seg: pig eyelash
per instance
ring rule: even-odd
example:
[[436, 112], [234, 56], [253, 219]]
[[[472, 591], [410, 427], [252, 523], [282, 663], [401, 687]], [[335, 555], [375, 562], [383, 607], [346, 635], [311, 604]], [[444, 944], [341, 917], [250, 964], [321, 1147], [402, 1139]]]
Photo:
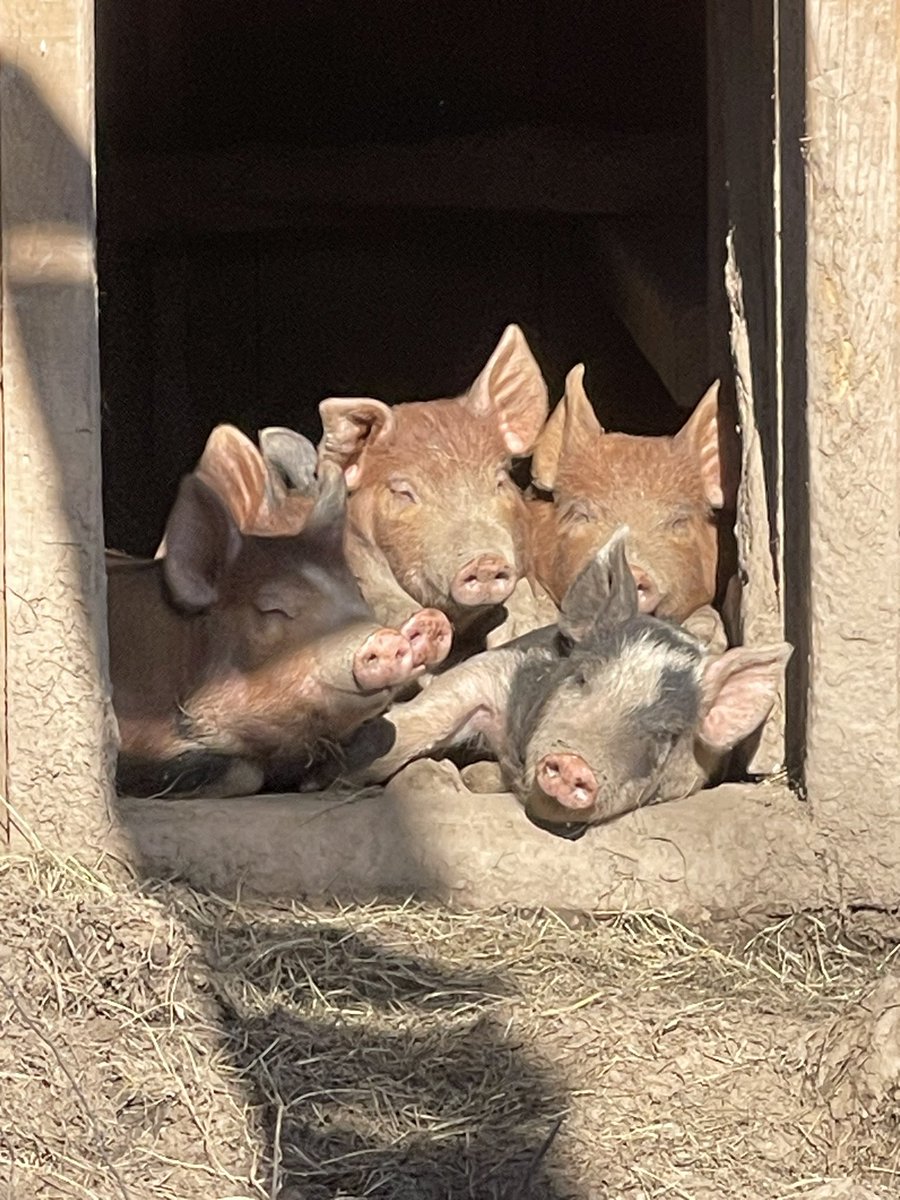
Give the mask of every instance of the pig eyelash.
[[589, 522], [593, 516], [586, 506], [580, 503], [576, 503], [569, 506], [563, 514], [564, 520], [573, 524], [577, 524]]
[[666, 523], [666, 528], [673, 532], [683, 532], [687, 530], [690, 524], [690, 518], [684, 515], [680, 515], [671, 518]]
[[406, 504], [418, 503], [418, 497], [412, 487], [406, 480], [398, 479], [393, 479], [388, 482], [389, 490], [394, 498]]

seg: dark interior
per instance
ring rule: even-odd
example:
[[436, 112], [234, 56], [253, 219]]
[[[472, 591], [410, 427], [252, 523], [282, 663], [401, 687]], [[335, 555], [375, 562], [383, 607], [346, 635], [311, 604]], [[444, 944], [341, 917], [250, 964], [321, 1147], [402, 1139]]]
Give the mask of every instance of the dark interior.
[[98, 170], [105, 509], [107, 544], [137, 554], [155, 550], [178, 477], [194, 464], [214, 423], [231, 420], [251, 436], [262, 425], [285, 424], [318, 438], [317, 404], [325, 395], [372, 395], [389, 401], [455, 394], [475, 376], [508, 322], [523, 326], [556, 399], [569, 366], [585, 360], [588, 390], [606, 427], [632, 432], [672, 432], [705, 387], [705, 7], [698, 3], [561, 0], [460, 0], [439, 4], [410, 0], [269, 0], [256, 6], [235, 0], [97, 0]]

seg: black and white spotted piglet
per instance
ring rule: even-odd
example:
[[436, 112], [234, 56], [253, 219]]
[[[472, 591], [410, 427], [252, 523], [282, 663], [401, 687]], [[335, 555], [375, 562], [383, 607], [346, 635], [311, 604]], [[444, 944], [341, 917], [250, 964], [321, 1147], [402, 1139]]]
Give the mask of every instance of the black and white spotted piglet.
[[639, 612], [637, 589], [625, 556], [626, 529], [620, 528], [576, 579], [565, 596], [558, 622], [477, 656], [433, 679], [425, 693], [391, 710], [385, 718], [395, 734], [392, 749], [359, 774], [368, 782], [384, 781], [411, 760], [477, 740], [497, 757], [505, 780], [535, 825], [572, 840], [588, 828], [647, 804], [683, 797], [706, 785], [726, 754], [762, 724], [772, 707], [793, 648], [786, 643], [714, 653], [687, 629]]

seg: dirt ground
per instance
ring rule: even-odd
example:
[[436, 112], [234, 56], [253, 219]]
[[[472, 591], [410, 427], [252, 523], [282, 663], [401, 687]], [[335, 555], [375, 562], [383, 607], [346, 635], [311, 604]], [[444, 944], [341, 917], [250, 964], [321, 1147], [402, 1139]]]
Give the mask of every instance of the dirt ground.
[[898, 1195], [900, 1172], [900, 922], [886, 917], [879, 928], [800, 916], [771, 922], [753, 933], [714, 929], [711, 940], [654, 914], [571, 916], [515, 911], [460, 913], [416, 903], [335, 908], [229, 902], [173, 885], [130, 882], [43, 857], [9, 859], [0, 868], [0, 1197], [156, 1200], [463, 1200], [627, 1200], [809, 1197], [818, 1200], [867, 1200]]

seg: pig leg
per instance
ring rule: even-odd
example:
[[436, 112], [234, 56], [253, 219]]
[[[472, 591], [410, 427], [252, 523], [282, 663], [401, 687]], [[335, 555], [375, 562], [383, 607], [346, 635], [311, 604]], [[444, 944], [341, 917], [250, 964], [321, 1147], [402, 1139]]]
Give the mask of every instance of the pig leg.
[[498, 650], [484, 653], [432, 679], [427, 690], [417, 697], [390, 710], [385, 719], [395, 730], [394, 744], [389, 751], [355, 776], [363, 782], [383, 782], [414, 759], [461, 744], [477, 736], [483, 737], [496, 754], [501, 751], [509, 690], [520, 655], [514, 651]]
[[222, 798], [250, 795], [258, 792], [263, 782], [264, 774], [262, 768], [251, 760], [232, 757], [202, 750], [189, 749], [167, 760], [152, 761], [120, 756], [116, 774], [116, 787], [120, 794], [143, 798], [159, 797]]
[[558, 616], [558, 610], [549, 595], [541, 585], [526, 578], [522, 578], [518, 582], [513, 592], [504, 605], [507, 614], [502, 623], [487, 635], [486, 644], [488, 648], [498, 647], [536, 629], [555, 624]]

